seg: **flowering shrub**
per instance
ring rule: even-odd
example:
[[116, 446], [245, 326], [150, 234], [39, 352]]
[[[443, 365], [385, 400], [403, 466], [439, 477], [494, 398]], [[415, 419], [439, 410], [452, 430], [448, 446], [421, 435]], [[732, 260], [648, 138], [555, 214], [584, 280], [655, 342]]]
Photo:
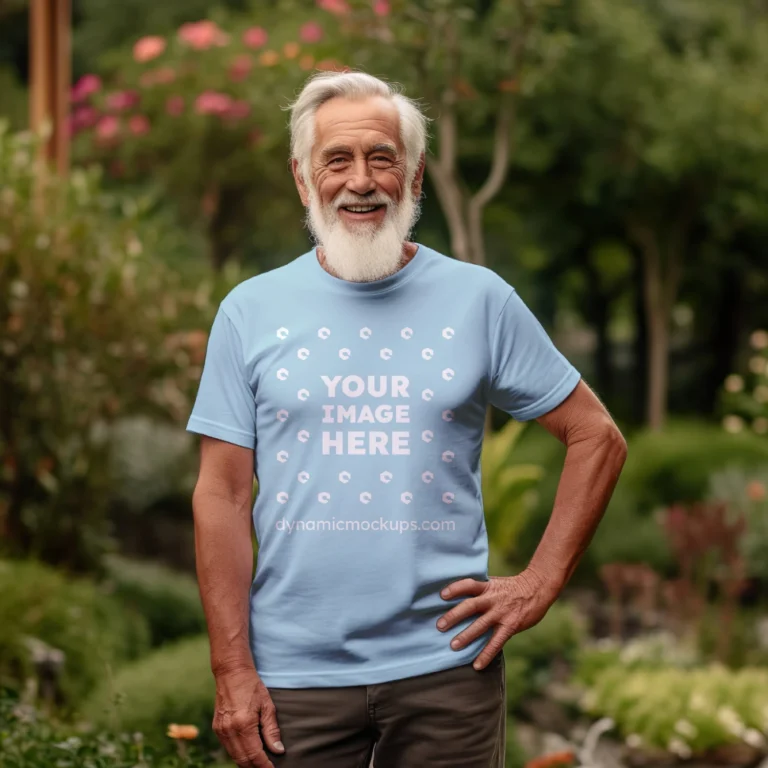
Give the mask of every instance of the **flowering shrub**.
[[768, 330], [755, 330], [750, 337], [750, 355], [747, 365], [747, 371], [742, 374], [735, 373], [728, 376], [724, 383], [722, 402], [727, 414], [723, 420], [723, 426], [726, 431], [736, 433], [748, 428], [760, 435], [768, 435]]
[[[70, 706], [82, 700], [103, 677], [105, 665], [118, 666], [147, 652], [150, 638], [148, 623], [140, 613], [126, 606], [88, 579], [69, 579], [57, 570], [33, 561], [0, 560], [0, 680], [21, 690], [37, 681], [39, 697], [53, 699], [61, 706]], [[50, 652], [48, 671], [41, 680], [39, 665]]]
[[751, 576], [768, 580], [768, 465], [762, 469], [745, 470], [739, 467], [730, 467], [713, 474], [710, 480], [709, 494], [711, 498], [727, 503], [732, 515], [742, 517], [746, 522], [746, 529], [741, 541], [741, 551], [746, 563], [747, 573]]
[[183, 756], [175, 756], [153, 745], [145, 744], [141, 733], [81, 732], [50, 719], [30, 705], [20, 700], [11, 690], [0, 690], [0, 751], [4, 768], [48, 768], [53, 765], [62, 768], [79, 768], [84, 765], [93, 768], [179, 768], [197, 768], [214, 764], [214, 760], [194, 746]]
[[[123, 180], [150, 180], [161, 183], [185, 222], [202, 226], [208, 238], [211, 262], [217, 269], [264, 224], [258, 243], [263, 247], [280, 216], [295, 222], [301, 211], [288, 167], [288, 133], [284, 108], [310, 72], [342, 67], [332, 56], [338, 50], [333, 35], [339, 24], [330, 9], [300, 10], [287, 3], [256, 16], [252, 13], [185, 23], [169, 38], [152, 34], [135, 41], [130, 49], [109, 53], [104, 74], [87, 74], [73, 86], [70, 124], [77, 158], [103, 161], [113, 175]], [[285, 199], [296, 200], [294, 209], [286, 210]]]
[[719, 666], [694, 669], [668, 668], [631, 670], [621, 664], [614, 664], [601, 671], [581, 698], [581, 708], [591, 716], [611, 717], [631, 748], [664, 749], [684, 758], [726, 745], [742, 745], [758, 753], [766, 751], [768, 727], [768, 669], [746, 668], [735, 672]]
[[146, 219], [148, 201], [105, 194], [98, 169], [76, 170], [65, 183], [52, 176], [36, 198], [35, 136], [9, 133], [0, 126], [0, 474], [0, 518], [6, 544], [19, 554], [34, 552], [40, 558], [79, 570], [93, 569], [108, 542], [103, 518], [109, 489], [108, 426], [121, 416], [139, 412], [180, 423], [188, 414], [200, 376], [209, 325], [215, 309], [214, 282], [208, 278], [186, 286], [181, 277], [151, 257], [164, 247], [166, 234]]

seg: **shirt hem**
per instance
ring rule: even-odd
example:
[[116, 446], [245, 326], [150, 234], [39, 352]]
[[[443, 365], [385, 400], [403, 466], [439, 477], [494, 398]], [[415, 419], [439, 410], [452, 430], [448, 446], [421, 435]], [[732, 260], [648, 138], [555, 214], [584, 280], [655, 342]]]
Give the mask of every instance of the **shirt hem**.
[[575, 388], [581, 379], [581, 373], [576, 369], [572, 367], [570, 369], [556, 387], [547, 396], [519, 411], [510, 413], [513, 418], [518, 421], [526, 421], [538, 418], [561, 404], [566, 398]]
[[471, 645], [458, 651], [450, 651], [448, 655], [431, 655], [425, 658], [403, 664], [369, 669], [337, 670], [311, 673], [279, 672], [273, 673], [262, 669], [256, 664], [257, 672], [267, 688], [344, 687], [386, 683], [409, 677], [447, 670], [472, 663], [482, 650], [487, 638], [483, 637], [483, 642], [478, 645]]

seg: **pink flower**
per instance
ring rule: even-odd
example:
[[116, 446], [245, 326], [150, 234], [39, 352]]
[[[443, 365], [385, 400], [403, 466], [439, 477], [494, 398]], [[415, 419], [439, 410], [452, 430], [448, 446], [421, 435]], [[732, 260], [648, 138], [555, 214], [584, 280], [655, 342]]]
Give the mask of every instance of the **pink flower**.
[[391, 8], [389, 0], [374, 0], [373, 5], [373, 10], [376, 15], [384, 17], [389, 15]]
[[213, 22], [209, 20], [203, 20], [198, 22], [190, 22], [182, 25], [178, 32], [179, 39], [191, 47], [197, 50], [203, 50], [215, 46], [227, 45], [230, 37], [225, 33]]
[[70, 135], [73, 135], [96, 124], [99, 118], [99, 114], [95, 108], [91, 106], [82, 106], [75, 109], [69, 118]]
[[142, 74], [140, 79], [140, 83], [145, 86], [151, 86], [159, 84], [167, 84], [173, 82], [176, 78], [176, 73], [174, 69], [170, 67], [162, 67], [157, 69], [148, 71]]
[[185, 108], [185, 102], [183, 97], [179, 95], [175, 95], [167, 98], [165, 105], [165, 109], [168, 114], [174, 116], [178, 116], [182, 114]]
[[147, 117], [140, 114], [130, 116], [128, 123], [129, 130], [135, 135], [143, 135], [149, 132], [150, 128], [150, 123]]
[[120, 121], [116, 116], [110, 115], [106, 115], [101, 117], [95, 127], [95, 132], [98, 139], [103, 140], [109, 140], [114, 138], [118, 135], [120, 128]]
[[303, 24], [300, 30], [299, 36], [302, 41], [308, 43], [315, 43], [320, 41], [323, 36], [323, 29], [317, 22], [308, 22]]
[[345, 15], [349, 13], [351, 9], [346, 0], [317, 0], [318, 7], [336, 15]]
[[253, 48], [259, 48], [266, 44], [268, 40], [268, 35], [265, 29], [258, 26], [247, 29], [243, 34], [243, 43], [247, 46]]
[[76, 103], [86, 100], [92, 93], [99, 91], [102, 85], [101, 79], [97, 75], [87, 74], [80, 78], [71, 90], [71, 102]]
[[142, 63], [149, 61], [161, 55], [164, 51], [166, 47], [166, 42], [164, 38], [159, 36], [146, 36], [139, 39], [135, 44], [133, 48], [133, 55], [135, 60]]
[[237, 100], [232, 102], [226, 110], [222, 112], [222, 117], [228, 121], [235, 122], [245, 118], [250, 112], [251, 107], [250, 103], [244, 100]]
[[108, 108], [117, 111], [123, 111], [129, 109], [137, 104], [140, 99], [138, 92], [134, 90], [127, 90], [123, 91], [119, 91], [108, 94], [106, 101]]
[[245, 79], [251, 70], [254, 64], [253, 57], [249, 54], [240, 54], [233, 59], [232, 64], [229, 70], [230, 78], [236, 82]]
[[213, 91], [207, 91], [199, 94], [195, 102], [195, 109], [198, 114], [214, 114], [221, 115], [228, 111], [232, 104], [232, 99], [229, 95]]

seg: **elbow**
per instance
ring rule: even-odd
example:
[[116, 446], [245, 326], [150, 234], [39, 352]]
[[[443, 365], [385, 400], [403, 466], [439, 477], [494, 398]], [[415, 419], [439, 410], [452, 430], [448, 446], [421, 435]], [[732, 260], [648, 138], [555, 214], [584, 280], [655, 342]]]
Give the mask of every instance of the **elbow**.
[[621, 432], [615, 424], [611, 420], [611, 424], [607, 427], [605, 439], [609, 446], [610, 454], [614, 459], [618, 469], [621, 470], [625, 463], [628, 453], [628, 448], [626, 440]]

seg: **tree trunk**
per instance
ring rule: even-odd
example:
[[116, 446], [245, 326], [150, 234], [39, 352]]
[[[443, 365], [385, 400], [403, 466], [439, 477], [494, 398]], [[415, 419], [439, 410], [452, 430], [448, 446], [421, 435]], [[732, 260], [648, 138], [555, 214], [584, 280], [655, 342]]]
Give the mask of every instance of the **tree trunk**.
[[634, 370], [633, 393], [633, 416], [639, 424], [645, 420], [645, 413], [647, 398], [647, 377], [646, 373], [649, 352], [648, 325], [645, 311], [644, 288], [644, 269], [642, 255], [634, 248], [635, 266], [635, 284], [637, 288], [634, 295], [634, 310], [636, 330], [633, 345], [633, 366]]
[[653, 431], [660, 431], [664, 426], [666, 418], [669, 374], [669, 325], [670, 319], [668, 313], [659, 310], [649, 315], [649, 334], [648, 357], [647, 386], [648, 397], [647, 402], [646, 419], [649, 426]]
[[660, 431], [664, 426], [667, 414], [669, 373], [670, 327], [672, 311], [676, 300], [682, 272], [685, 235], [690, 222], [691, 207], [686, 204], [686, 213], [676, 221], [663, 245], [657, 232], [649, 226], [636, 222], [630, 222], [630, 232], [640, 248], [643, 258], [643, 295], [648, 334], [647, 401], [646, 418], [651, 431]]

